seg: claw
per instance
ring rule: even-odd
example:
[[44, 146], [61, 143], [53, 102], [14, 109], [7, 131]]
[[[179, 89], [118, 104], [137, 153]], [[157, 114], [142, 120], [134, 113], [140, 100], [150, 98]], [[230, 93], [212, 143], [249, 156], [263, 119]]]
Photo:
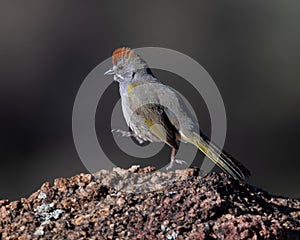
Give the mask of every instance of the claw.
[[175, 159], [171, 159], [170, 163], [167, 165], [166, 169], [167, 171], [170, 170], [175, 167], [176, 164], [184, 165], [188, 166], [187, 162], [183, 160]]

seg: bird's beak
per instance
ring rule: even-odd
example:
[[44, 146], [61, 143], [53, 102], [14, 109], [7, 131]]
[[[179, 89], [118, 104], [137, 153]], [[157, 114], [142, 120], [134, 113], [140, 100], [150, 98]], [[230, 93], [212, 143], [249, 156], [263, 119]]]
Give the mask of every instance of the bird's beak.
[[110, 69], [103, 74], [105, 75], [113, 75], [115, 73], [113, 69], [112, 68]]

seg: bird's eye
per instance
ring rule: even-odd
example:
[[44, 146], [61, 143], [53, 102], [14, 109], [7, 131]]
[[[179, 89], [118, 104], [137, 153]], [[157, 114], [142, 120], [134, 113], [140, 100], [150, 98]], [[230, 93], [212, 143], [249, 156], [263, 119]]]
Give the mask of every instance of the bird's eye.
[[135, 72], [132, 73], [132, 78], [134, 78], [135, 74]]

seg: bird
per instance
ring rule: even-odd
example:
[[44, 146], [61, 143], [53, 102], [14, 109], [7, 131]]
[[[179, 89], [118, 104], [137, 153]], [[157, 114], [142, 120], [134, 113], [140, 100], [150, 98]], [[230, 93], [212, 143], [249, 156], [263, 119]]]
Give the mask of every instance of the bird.
[[167, 167], [167, 170], [173, 168], [175, 164], [182, 164], [186, 162], [175, 158], [179, 142], [190, 143], [196, 147], [226, 173], [237, 179], [242, 180], [251, 175], [250, 171], [247, 168], [225, 151], [221, 149], [208, 138], [199, 128], [197, 119], [190, 112], [182, 98], [173, 88], [164, 84], [154, 76], [146, 61], [132, 49], [127, 47], [122, 47], [114, 50], [112, 56], [112, 67], [103, 74], [108, 75], [113, 75], [114, 80], [118, 82], [123, 114], [126, 122], [130, 130], [129, 132], [122, 131], [125, 135], [134, 137], [140, 142], [146, 141], [153, 142], [162, 142], [170, 146], [171, 150], [170, 162]]

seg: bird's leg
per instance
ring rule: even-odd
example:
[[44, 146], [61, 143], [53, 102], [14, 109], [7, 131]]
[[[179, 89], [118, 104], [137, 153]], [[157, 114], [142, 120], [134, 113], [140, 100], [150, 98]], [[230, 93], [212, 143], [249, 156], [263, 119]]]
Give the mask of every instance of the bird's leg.
[[174, 168], [175, 164], [178, 164], [183, 165], [183, 164], [187, 165], [187, 163], [183, 160], [175, 159], [175, 157], [176, 149], [174, 148], [172, 148], [171, 155], [170, 163], [167, 165], [166, 170], [170, 170], [170, 169]]

